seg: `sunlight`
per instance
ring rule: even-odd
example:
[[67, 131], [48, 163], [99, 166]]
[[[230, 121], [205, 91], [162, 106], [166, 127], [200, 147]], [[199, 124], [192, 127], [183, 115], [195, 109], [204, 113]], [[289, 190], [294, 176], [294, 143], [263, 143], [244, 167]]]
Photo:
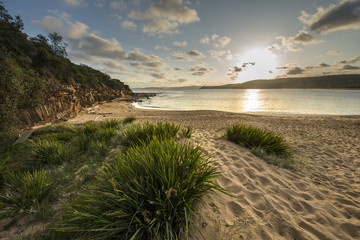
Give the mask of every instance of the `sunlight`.
[[247, 89], [244, 96], [243, 107], [243, 111], [246, 112], [250, 112], [259, 111], [262, 105], [262, 103], [260, 99], [259, 89]]
[[250, 50], [249, 50], [242, 55], [239, 60], [239, 66], [241, 66], [245, 63], [255, 63], [254, 65], [248, 64], [243, 72], [239, 73], [238, 82], [243, 82], [251, 80], [260, 79], [264, 79], [273, 78], [275, 74], [277, 63], [276, 64], [277, 55], [265, 48], [255, 48]]

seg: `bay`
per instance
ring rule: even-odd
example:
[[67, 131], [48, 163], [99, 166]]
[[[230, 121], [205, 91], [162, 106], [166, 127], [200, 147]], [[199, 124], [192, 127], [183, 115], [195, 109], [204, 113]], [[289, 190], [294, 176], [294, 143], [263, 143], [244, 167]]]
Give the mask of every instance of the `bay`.
[[133, 103], [136, 108], [173, 110], [213, 110], [242, 113], [263, 114], [300, 114], [323, 115], [360, 115], [360, 90], [339, 90], [317, 89], [197, 89], [192, 88], [188, 89], [135, 89], [134, 92], [156, 92], [156, 96], [139, 103]]

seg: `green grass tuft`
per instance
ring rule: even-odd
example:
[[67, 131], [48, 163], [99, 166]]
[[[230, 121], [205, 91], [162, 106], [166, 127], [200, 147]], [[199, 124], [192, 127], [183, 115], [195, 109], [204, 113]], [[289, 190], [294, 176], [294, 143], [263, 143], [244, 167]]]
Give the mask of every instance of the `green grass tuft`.
[[229, 140], [250, 149], [259, 148], [263, 149], [266, 153], [273, 154], [281, 155], [287, 153], [290, 147], [285, 142], [283, 138], [271, 132], [265, 131], [251, 126], [239, 125], [234, 125], [230, 127], [227, 127], [225, 137]]
[[124, 139], [123, 143], [128, 146], [135, 145], [142, 143], [146, 143], [155, 137], [162, 139], [166, 139], [175, 138], [180, 129], [179, 125], [173, 123], [169, 123], [165, 122], [165, 123], [160, 122], [156, 124], [152, 124], [147, 122], [141, 125], [133, 125], [128, 128], [124, 133]]
[[0, 212], [0, 216], [5, 217], [13, 216], [20, 213], [24, 213], [41, 215], [48, 210], [48, 203], [52, 195], [53, 188], [52, 184], [52, 180], [49, 174], [44, 170], [39, 170], [32, 173], [28, 172], [20, 173], [8, 172], [6, 181], [5, 182], [5, 188], [3, 192], [0, 196], [0, 203], [1, 207]]
[[181, 131], [181, 135], [186, 138], [191, 138], [193, 132], [193, 128], [191, 127], [185, 127], [187, 128], [182, 128]]
[[72, 160], [75, 155], [75, 149], [71, 145], [62, 143], [62, 142], [55, 140], [37, 139], [35, 140], [31, 140], [28, 142], [31, 156], [32, 162], [35, 166], [54, 165], [58, 165]]
[[69, 209], [64, 225], [56, 227], [56, 231], [73, 233], [75, 237], [82, 237], [94, 239], [180, 239], [186, 236], [191, 221], [190, 217], [194, 212], [196, 204], [200, 201], [202, 196], [211, 191], [218, 190], [223, 191], [222, 187], [210, 181], [218, 175], [209, 158], [204, 156], [202, 150], [189, 144], [181, 144], [171, 140], [161, 141], [155, 137], [148, 145], [140, 145], [129, 149], [126, 154], [119, 153], [114, 165], [105, 164], [101, 169], [102, 173], [92, 185], [87, 187], [88, 191]]
[[239, 125], [234, 125], [226, 128], [225, 138], [233, 142], [250, 149], [253, 154], [261, 158], [270, 164], [284, 168], [295, 169], [295, 161], [290, 155], [290, 147], [281, 136], [279, 136], [271, 132], [268, 132], [251, 126]]
[[137, 118], [133, 116], [129, 116], [127, 117], [123, 120], [124, 125], [125, 124], [128, 124], [134, 122], [136, 119]]

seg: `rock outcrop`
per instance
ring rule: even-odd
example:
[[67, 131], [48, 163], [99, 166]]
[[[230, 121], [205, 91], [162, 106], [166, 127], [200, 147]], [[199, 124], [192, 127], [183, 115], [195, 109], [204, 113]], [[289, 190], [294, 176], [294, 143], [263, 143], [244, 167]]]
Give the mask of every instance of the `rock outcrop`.
[[47, 96], [41, 105], [35, 108], [24, 110], [22, 116], [23, 127], [27, 127], [39, 124], [41, 124], [58, 120], [64, 120], [76, 116], [82, 108], [88, 107], [97, 102], [104, 101], [110, 101], [116, 98], [122, 98], [132, 96], [133, 92], [129, 88], [117, 89], [112, 89], [108, 88], [100, 89], [84, 89], [74, 86], [63, 86], [50, 90], [47, 94]]

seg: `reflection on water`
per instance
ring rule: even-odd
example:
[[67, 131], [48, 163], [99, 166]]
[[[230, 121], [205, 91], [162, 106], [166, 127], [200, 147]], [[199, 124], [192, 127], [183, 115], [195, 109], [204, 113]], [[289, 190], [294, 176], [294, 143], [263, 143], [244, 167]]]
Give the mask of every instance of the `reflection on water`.
[[259, 111], [262, 105], [263, 105], [261, 101], [260, 94], [260, 89], [247, 89], [244, 94], [243, 105], [243, 111], [246, 112], [254, 112]]
[[[334, 90], [276, 89], [189, 89], [187, 90], [162, 90], [158, 95], [152, 98], [139, 103], [137, 107], [176, 110], [216, 110], [234, 112], [259, 113], [296, 114], [320, 114], [343, 115], [360, 115], [360, 90]], [[149, 88], [144, 91], [149, 92]]]

